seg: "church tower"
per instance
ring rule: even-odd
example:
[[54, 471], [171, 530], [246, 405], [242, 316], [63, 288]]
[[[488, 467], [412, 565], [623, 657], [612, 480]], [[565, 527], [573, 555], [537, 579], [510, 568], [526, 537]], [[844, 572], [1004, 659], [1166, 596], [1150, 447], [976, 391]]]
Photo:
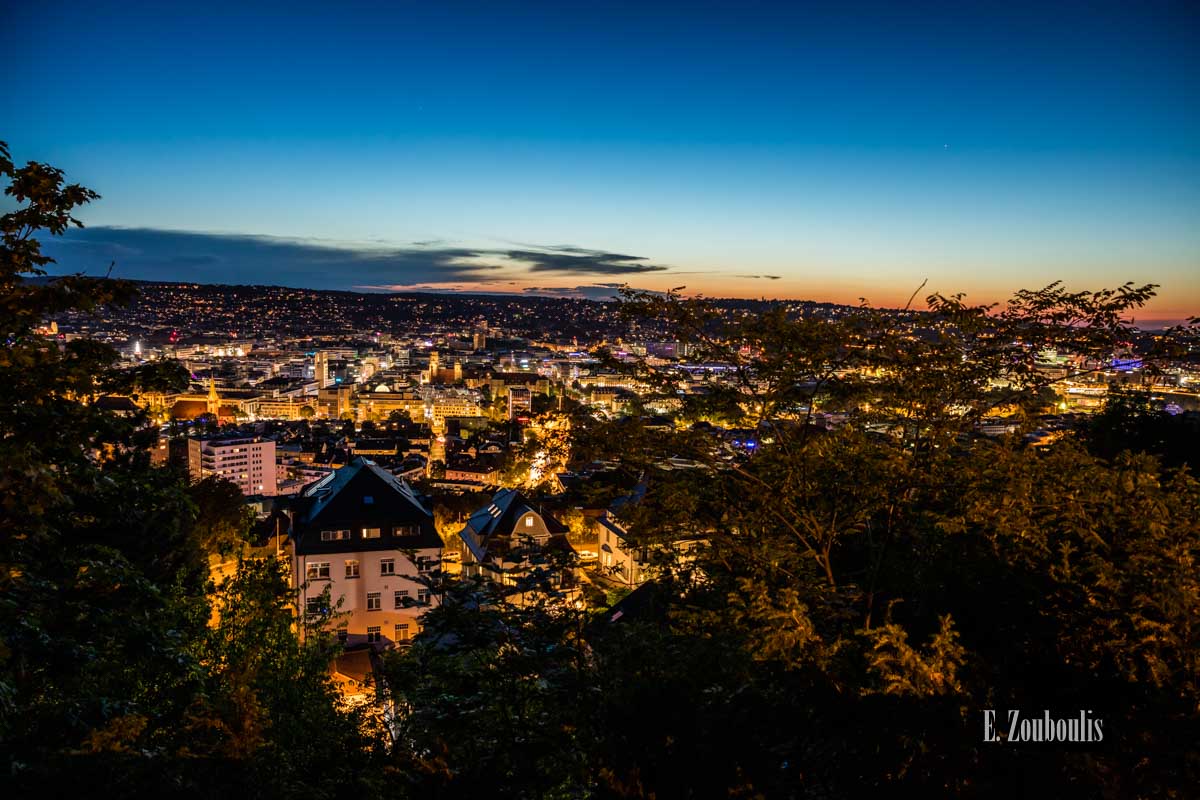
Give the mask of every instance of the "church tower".
[[216, 417], [219, 417], [220, 399], [210, 374], [209, 381], [206, 412]]

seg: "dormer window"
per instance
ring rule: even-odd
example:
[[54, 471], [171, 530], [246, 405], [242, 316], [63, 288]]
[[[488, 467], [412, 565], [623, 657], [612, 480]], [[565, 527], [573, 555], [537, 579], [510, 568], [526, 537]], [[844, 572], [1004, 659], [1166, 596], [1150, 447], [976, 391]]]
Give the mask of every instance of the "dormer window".
[[364, 539], [376, 539], [381, 537], [381, 528], [364, 528], [362, 531], [362, 535]]
[[363, 504], [367, 505], [371, 505], [375, 502], [373, 496], [363, 496], [362, 501], [363, 499]]
[[532, 515], [525, 517], [525, 526], [528, 528], [532, 528], [534, 525], [534, 517]]

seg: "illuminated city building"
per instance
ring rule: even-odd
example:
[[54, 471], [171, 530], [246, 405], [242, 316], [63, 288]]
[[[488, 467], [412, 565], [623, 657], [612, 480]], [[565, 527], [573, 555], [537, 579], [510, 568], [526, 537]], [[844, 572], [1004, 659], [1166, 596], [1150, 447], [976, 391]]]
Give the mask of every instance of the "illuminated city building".
[[292, 505], [293, 578], [300, 591], [300, 603], [306, 611], [319, 612], [326, 604], [337, 612], [332, 623], [346, 646], [367, 645], [377, 648], [406, 643], [420, 630], [420, 617], [439, 601], [424, 578], [439, 568], [443, 544], [435, 529], [431, 510], [411, 486], [364, 457], [357, 458], [304, 489]]
[[188, 466], [191, 477], [196, 480], [212, 476], [220, 477], [235, 483], [245, 495], [275, 495], [277, 491], [277, 473], [274, 441], [255, 437], [216, 439], [188, 439]]

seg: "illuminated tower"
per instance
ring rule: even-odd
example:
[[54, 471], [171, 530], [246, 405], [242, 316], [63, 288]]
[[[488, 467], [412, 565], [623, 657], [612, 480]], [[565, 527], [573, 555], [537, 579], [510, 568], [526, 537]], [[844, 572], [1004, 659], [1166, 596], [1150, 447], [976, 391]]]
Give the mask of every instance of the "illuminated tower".
[[314, 378], [317, 383], [318, 389], [327, 387], [329, 383], [328, 368], [328, 354], [322, 351], [317, 351], [314, 355]]
[[207, 413], [212, 415], [214, 418], [219, 416], [220, 400], [210, 373], [206, 409]]
[[454, 363], [454, 383], [461, 383], [463, 379], [463, 368], [461, 359], [456, 359]]
[[439, 366], [439, 353], [435, 350], [430, 354], [429, 369], [429, 382], [432, 383], [436, 382], [438, 378]]

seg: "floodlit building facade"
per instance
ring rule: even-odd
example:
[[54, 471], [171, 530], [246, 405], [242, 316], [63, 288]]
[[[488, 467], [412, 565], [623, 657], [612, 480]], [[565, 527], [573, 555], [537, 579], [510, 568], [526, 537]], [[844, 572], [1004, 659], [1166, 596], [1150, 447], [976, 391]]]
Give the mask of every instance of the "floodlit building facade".
[[255, 437], [217, 439], [192, 439], [188, 441], [188, 468], [193, 479], [198, 480], [212, 476], [222, 477], [238, 485], [244, 495], [275, 495], [277, 491], [277, 474], [275, 444], [272, 440]]
[[319, 481], [306, 487], [292, 506], [293, 578], [300, 591], [301, 609], [315, 613], [329, 608], [333, 613], [332, 625], [346, 646], [368, 644], [378, 648], [406, 644], [420, 629], [420, 617], [438, 602], [430, 580], [439, 568], [443, 546], [426, 501], [408, 484], [366, 458], [358, 457]]

